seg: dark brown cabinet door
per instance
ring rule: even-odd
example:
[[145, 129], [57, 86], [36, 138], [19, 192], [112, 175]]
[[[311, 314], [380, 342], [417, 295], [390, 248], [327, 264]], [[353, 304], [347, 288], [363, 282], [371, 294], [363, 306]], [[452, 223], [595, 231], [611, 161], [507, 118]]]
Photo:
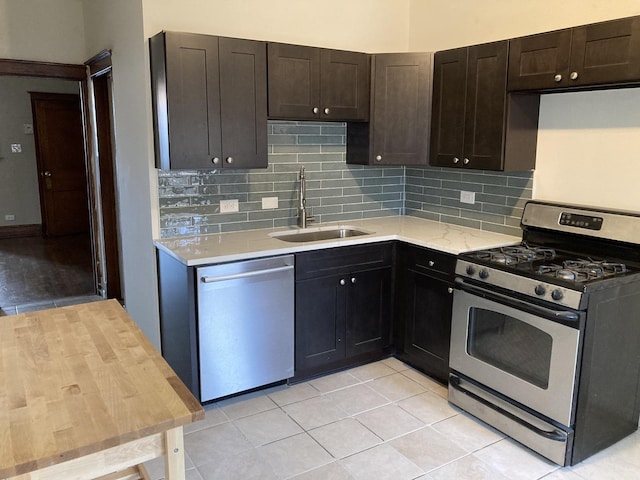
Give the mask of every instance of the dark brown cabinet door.
[[369, 99], [369, 70], [368, 55], [360, 53], [276, 43], [268, 43], [268, 53], [269, 117], [294, 120], [321, 120], [364, 121], [368, 120]]
[[561, 86], [567, 86], [568, 79], [569, 57], [571, 49], [571, 29], [562, 30], [514, 39], [510, 40], [509, 53], [508, 87], [509, 91], [543, 89]]
[[399, 358], [426, 373], [446, 383], [448, 378], [449, 349], [453, 295], [451, 282], [455, 266], [455, 256], [420, 247], [403, 244], [398, 249], [397, 258], [398, 266], [398, 290], [396, 319], [394, 330], [394, 340]]
[[503, 137], [505, 129], [507, 62], [507, 42], [498, 42], [470, 47], [468, 52], [467, 75], [466, 104], [462, 166], [475, 169], [498, 170], [502, 169], [503, 151]]
[[223, 162], [225, 167], [246, 168], [267, 167], [267, 101], [266, 44], [262, 42], [220, 37], [219, 42], [220, 84], [220, 109], [223, 152]]
[[449, 167], [462, 165], [466, 105], [467, 71], [467, 48], [437, 52], [434, 57], [433, 96], [432, 105], [430, 164], [434, 166], [445, 166]]
[[570, 63], [569, 83], [577, 85], [596, 85], [640, 80], [640, 16], [573, 28], [572, 43]]
[[329, 276], [327, 277], [314, 278], [296, 282], [296, 304], [295, 355], [296, 375], [298, 376], [303, 372], [321, 371], [323, 367], [331, 365], [345, 358], [346, 351], [345, 332], [345, 310], [347, 290], [345, 285], [341, 285], [342, 276]]
[[354, 163], [380, 165], [427, 165], [429, 145], [431, 110], [432, 55], [424, 53], [409, 53], [405, 54], [383, 54], [372, 56], [372, 76], [374, 88], [372, 92], [372, 109], [369, 124], [349, 124], [348, 129], [347, 163]]
[[266, 103], [267, 99], [266, 74], [266, 44], [262, 42], [163, 31], [150, 39], [151, 71], [153, 95], [156, 165], [163, 169], [199, 169], [229, 167], [267, 167]]
[[316, 48], [277, 43], [268, 43], [268, 113], [270, 118], [299, 119], [319, 119], [320, 91], [320, 50]]
[[222, 157], [222, 145], [220, 119], [220, 111], [218, 45], [218, 37], [168, 32], [154, 36], [151, 40], [152, 79], [154, 90], [156, 149], [157, 166], [163, 169], [178, 168], [187, 169], [212, 168], [212, 159]]
[[532, 169], [535, 164], [539, 102], [539, 94], [513, 95], [506, 92], [508, 41], [503, 41], [435, 53], [434, 65], [434, 86], [432, 116], [430, 164], [435, 166], [503, 171]]
[[359, 121], [367, 121], [369, 117], [369, 60], [366, 54], [354, 52], [322, 49], [320, 53], [321, 64], [320, 73], [320, 118], [330, 120]]
[[512, 91], [541, 90], [576, 88], [640, 81], [640, 17], [625, 18], [510, 40], [508, 89]]
[[387, 268], [353, 272], [348, 275], [347, 279], [348, 293], [346, 309], [346, 353], [348, 357], [369, 353], [380, 352], [390, 344], [391, 304], [391, 267]]

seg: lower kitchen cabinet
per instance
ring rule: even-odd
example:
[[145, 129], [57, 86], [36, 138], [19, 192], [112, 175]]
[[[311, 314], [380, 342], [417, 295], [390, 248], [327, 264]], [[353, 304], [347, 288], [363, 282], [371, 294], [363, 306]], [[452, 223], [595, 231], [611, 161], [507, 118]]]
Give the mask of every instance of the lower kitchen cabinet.
[[452, 281], [456, 257], [448, 254], [401, 243], [398, 247], [398, 293], [394, 332], [397, 357], [446, 384], [449, 371], [449, 349], [451, 326], [451, 319], [453, 295]]
[[296, 289], [295, 380], [301, 379], [358, 363], [374, 360], [389, 353], [391, 346], [391, 326], [393, 290], [392, 275], [393, 243], [383, 243], [370, 245], [335, 248], [296, 254]]

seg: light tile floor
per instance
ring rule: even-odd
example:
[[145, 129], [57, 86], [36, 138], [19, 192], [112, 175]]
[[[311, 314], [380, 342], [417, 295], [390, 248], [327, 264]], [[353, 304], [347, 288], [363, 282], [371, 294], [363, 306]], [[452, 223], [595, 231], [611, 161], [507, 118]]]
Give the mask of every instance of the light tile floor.
[[[276, 480], [281, 479], [304, 480], [445, 480], [449, 479], [524, 480], [542, 479], [551, 480], [635, 480], [640, 478], [640, 431], [573, 467], [560, 468], [460, 410], [447, 404], [445, 387], [391, 357], [385, 360], [292, 386], [283, 386], [252, 393], [206, 406], [206, 420], [185, 427], [185, 445], [188, 480]], [[152, 480], [163, 478], [163, 466], [160, 459], [146, 464]]]

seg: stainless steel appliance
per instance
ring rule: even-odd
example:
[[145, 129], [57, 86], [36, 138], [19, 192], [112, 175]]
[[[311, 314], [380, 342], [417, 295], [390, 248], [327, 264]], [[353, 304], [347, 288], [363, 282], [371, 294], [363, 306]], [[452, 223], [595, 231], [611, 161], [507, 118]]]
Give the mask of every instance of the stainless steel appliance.
[[204, 402], [290, 378], [294, 376], [294, 255], [280, 256], [197, 268], [198, 289], [197, 293], [199, 361], [200, 371], [200, 400]]
[[520, 245], [463, 254], [457, 260], [451, 337], [449, 400], [560, 465], [575, 464], [637, 430], [640, 409], [640, 214], [532, 201], [526, 204], [522, 217], [523, 241]]

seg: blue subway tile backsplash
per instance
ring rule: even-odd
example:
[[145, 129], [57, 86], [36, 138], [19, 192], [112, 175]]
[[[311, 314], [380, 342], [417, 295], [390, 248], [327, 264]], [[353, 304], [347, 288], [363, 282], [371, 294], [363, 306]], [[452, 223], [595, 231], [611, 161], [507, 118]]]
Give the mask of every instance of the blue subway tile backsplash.
[[[519, 223], [523, 205], [531, 196], [533, 172], [503, 173], [432, 168], [359, 166], [346, 164], [346, 124], [340, 123], [270, 121], [268, 130], [269, 166], [265, 169], [229, 170], [158, 171], [161, 238], [296, 225], [300, 166], [305, 166], [307, 182], [307, 207], [318, 223], [390, 216], [405, 214], [497, 232], [520, 235]], [[240, 212], [220, 214], [220, 200], [238, 199]], [[262, 209], [262, 197], [278, 197], [278, 209]], [[460, 191], [474, 192], [476, 204], [471, 205], [460, 202]]]

